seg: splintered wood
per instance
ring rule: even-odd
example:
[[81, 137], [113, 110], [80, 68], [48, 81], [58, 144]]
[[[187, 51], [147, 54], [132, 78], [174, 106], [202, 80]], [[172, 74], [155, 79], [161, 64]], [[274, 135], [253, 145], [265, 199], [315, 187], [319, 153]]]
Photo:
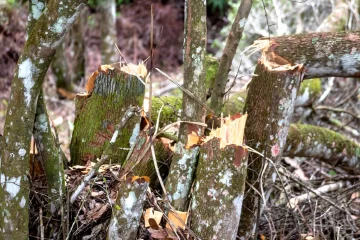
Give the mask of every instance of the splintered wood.
[[97, 76], [100, 72], [107, 73], [110, 71], [108, 70], [113, 70], [115, 69], [121, 72], [122, 72], [126, 73], [130, 75], [134, 75], [140, 77], [144, 79], [147, 75], [147, 71], [146, 67], [143, 62], [142, 62], [138, 64], [138, 65], [130, 63], [126, 65], [121, 65], [121, 63], [114, 63], [110, 65], [103, 65], [99, 66], [98, 71], [95, 71], [89, 78], [87, 82], [85, 87], [86, 91], [88, 94], [92, 92], [94, 87], [96, 78]]
[[225, 146], [234, 144], [238, 146], [242, 146], [244, 143], [244, 132], [246, 121], [248, 115], [246, 114], [243, 115], [237, 114], [236, 115], [222, 119], [220, 128], [214, 129], [211, 131], [208, 137], [206, 137], [204, 142], [206, 142], [214, 138], [219, 138], [220, 140], [220, 147], [222, 150]]

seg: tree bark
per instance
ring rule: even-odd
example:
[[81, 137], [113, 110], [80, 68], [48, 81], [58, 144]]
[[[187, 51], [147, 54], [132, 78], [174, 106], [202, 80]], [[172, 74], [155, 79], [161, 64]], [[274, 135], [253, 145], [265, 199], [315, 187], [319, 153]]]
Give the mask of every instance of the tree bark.
[[125, 182], [121, 183], [118, 194], [115, 207], [112, 208], [114, 212], [109, 227], [107, 239], [112, 240], [124, 239], [129, 240], [137, 239], [137, 235], [140, 219], [142, 215], [144, 203], [146, 197], [146, 193], [149, 183], [143, 179], [139, 179], [134, 181], [130, 178]]
[[[248, 114], [247, 125], [246, 123], [245, 133], [247, 145], [255, 149], [268, 158], [270, 158], [276, 163], [281, 157], [293, 112], [294, 104], [299, 86], [303, 75], [303, 69], [301, 65], [293, 66], [281, 66], [276, 70], [267, 65], [262, 61], [260, 61], [254, 72], [254, 76], [250, 84], [248, 95], [245, 105], [245, 110]], [[239, 236], [247, 239], [251, 237], [256, 229], [256, 225], [257, 219], [261, 205], [259, 201], [260, 197], [249, 185], [253, 187], [263, 194], [263, 187], [266, 191], [272, 185], [266, 182], [268, 176], [272, 174], [274, 167], [271, 166], [266, 169], [266, 160], [254, 153], [249, 153], [249, 165], [247, 173], [247, 181], [249, 184], [246, 188], [247, 195], [244, 201], [244, 205], [238, 232]]]
[[238, 226], [240, 218], [244, 194], [247, 164], [247, 151], [243, 146], [229, 145], [224, 148], [220, 148], [220, 139], [215, 138], [203, 144], [200, 149], [200, 155], [199, 162], [196, 173], [196, 178], [193, 196], [191, 203], [191, 228], [200, 239], [236, 239]]
[[67, 32], [77, 17], [83, 6], [84, 0], [68, 1], [57, 1], [53, 0], [48, 4], [46, 14], [36, 15], [38, 19], [30, 32], [22, 54], [19, 59], [12, 83], [12, 90], [5, 124], [4, 133], [3, 149], [1, 155], [1, 163], [0, 178], [1, 184], [0, 191], [0, 195], [3, 196], [0, 200], [0, 209], [4, 209], [3, 216], [0, 220], [0, 239], [28, 239], [28, 231], [29, 183], [27, 173], [29, 170], [29, 152], [37, 101], [42, 85], [44, 77], [57, 48], [58, 48]]
[[308, 125], [294, 124], [290, 126], [286, 145], [284, 149], [284, 155], [291, 157], [311, 157], [318, 158], [335, 167], [339, 167], [349, 172], [352, 172], [356, 174], [360, 174], [360, 145], [348, 139], [342, 135], [333, 131], [324, 128]]
[[103, 0], [99, 2], [98, 10], [99, 8], [99, 14], [101, 18], [101, 46], [102, 64], [109, 64], [117, 62], [119, 58], [119, 54], [116, 50], [114, 43], [116, 43], [116, 31], [116, 0]]
[[[74, 125], [74, 130], [70, 147], [71, 161], [71, 165], [83, 165], [100, 157], [103, 152], [105, 142], [111, 139], [115, 130], [115, 126], [121, 119], [130, 106], [142, 106], [144, 97], [145, 87], [134, 75], [115, 69], [108, 72], [100, 72], [96, 77], [92, 94], [87, 96], [78, 95], [76, 99], [76, 115]], [[112, 163], [122, 163], [127, 156], [131, 141], [135, 142], [136, 137], [140, 130], [140, 118], [132, 117], [126, 124], [119, 134], [120, 134], [113, 146], [111, 153], [107, 153]]]
[[[206, 78], [205, 69], [206, 35], [206, 1], [200, 0], [189, 0], [185, 2], [185, 30], [184, 53], [184, 88], [191, 92], [195, 97], [195, 99], [184, 92], [182, 110], [182, 121], [205, 122], [205, 108], [198, 102], [205, 103], [206, 99]], [[188, 134], [194, 132], [200, 136], [203, 136], [204, 128], [193, 124], [181, 123], [179, 133], [179, 141], [176, 146], [175, 151], [166, 185], [168, 193], [168, 197], [173, 207], [177, 210], [183, 211], [186, 207], [186, 203], [188, 199], [188, 195], [193, 181], [193, 177], [196, 169], [197, 157], [199, 150], [198, 146], [188, 149], [184, 149], [188, 139]]]
[[34, 137], [36, 144], [46, 176], [48, 190], [49, 204], [49, 209], [51, 214], [54, 214], [58, 210], [62, 203], [62, 197], [64, 196], [65, 186], [64, 167], [63, 163], [64, 159], [60, 147], [56, 145], [56, 142], [51, 130], [51, 127], [49, 123], [49, 119], [46, 108], [43, 92], [41, 92], [38, 100], [35, 118], [34, 131]]
[[253, 0], [242, 0], [238, 10], [237, 14], [233, 23], [229, 34], [227, 38], [226, 44], [220, 62], [219, 68], [216, 75], [214, 87], [214, 90], [211, 97], [210, 108], [214, 110], [218, 116], [221, 112], [223, 104], [223, 99], [225, 92], [226, 85], [228, 80], [228, 74], [231, 68], [232, 62], [236, 52], [239, 42], [242, 38], [243, 30], [253, 2]]
[[318, 33], [302, 34], [286, 36], [276, 37], [269, 40], [264, 38], [257, 40], [255, 44], [257, 43], [263, 46], [263, 51], [269, 61], [281, 64], [291, 64], [289, 65], [303, 64], [305, 71], [304, 79], [327, 77], [360, 77], [360, 32], [342, 32], [338, 33]]

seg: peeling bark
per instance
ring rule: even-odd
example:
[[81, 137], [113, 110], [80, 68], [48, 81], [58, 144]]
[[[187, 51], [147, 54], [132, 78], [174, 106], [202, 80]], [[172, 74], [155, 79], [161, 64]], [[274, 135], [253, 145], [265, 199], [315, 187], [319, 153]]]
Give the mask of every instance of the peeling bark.
[[[104, 144], [111, 139], [115, 130], [115, 126], [120, 121], [127, 109], [131, 106], [142, 106], [144, 97], [145, 86], [135, 76], [115, 69], [108, 72], [109, 73], [100, 72], [95, 79], [95, 85], [91, 96], [86, 96], [78, 95], [76, 99], [76, 116], [74, 124], [74, 131], [70, 147], [71, 161], [71, 165], [83, 165], [98, 158], [102, 155], [104, 148]], [[119, 132], [119, 136], [112, 147], [111, 153], [107, 153], [112, 163], [122, 163], [126, 157], [130, 146], [130, 142], [135, 142], [136, 137], [140, 130], [140, 118], [132, 117]]]
[[[254, 73], [255, 76], [250, 83], [248, 95], [245, 105], [245, 110], [248, 114], [247, 125], [246, 123], [245, 134], [247, 140], [247, 144], [275, 162], [278, 162], [281, 157], [293, 112], [296, 96], [303, 74], [303, 70], [301, 66], [288, 67], [284, 66], [280, 66], [277, 70], [269, 67], [260, 61]], [[273, 167], [271, 166], [266, 169], [262, 169], [265, 163], [262, 157], [254, 153], [249, 153], [249, 165], [247, 173], [247, 181], [249, 184], [246, 188], [247, 195], [244, 202], [238, 234], [242, 238], [246, 239], [251, 238], [256, 228], [256, 222], [259, 205], [259, 197], [250, 186], [252, 186], [261, 192], [261, 185], [266, 190], [272, 185], [265, 182], [272, 173]]]
[[37, 101], [46, 72], [54, 56], [56, 50], [62, 42], [64, 37], [83, 7], [84, 0], [77, 0], [75, 1], [51, 1], [46, 9], [46, 13], [41, 15], [36, 15], [38, 18], [31, 31], [26, 42], [12, 81], [12, 90], [4, 130], [4, 139], [1, 160], [0, 180], [1, 184], [0, 191], [0, 209], [3, 209], [2, 216], [0, 219], [0, 239], [28, 239], [28, 225], [29, 183], [27, 175], [29, 168], [29, 155], [30, 143], [34, 122], [35, 113]]
[[222, 149], [220, 147], [220, 141], [217, 137], [201, 145], [199, 162], [196, 173], [196, 179], [194, 187], [194, 193], [191, 203], [191, 228], [200, 239], [236, 239], [238, 226], [240, 218], [244, 194], [247, 164], [247, 150], [241, 146], [229, 145]]
[[116, 204], [113, 208], [113, 216], [110, 223], [107, 238], [109, 240], [114, 240], [123, 239], [129, 240], [136, 239], [139, 225], [139, 222], [143, 212], [143, 208], [146, 196], [146, 193], [149, 183], [141, 179], [130, 182], [125, 182], [121, 183], [118, 193]]
[[[182, 104], [182, 121], [205, 122], [205, 110], [199, 102], [205, 103], [206, 99], [206, 83], [205, 64], [206, 40], [206, 1], [200, 0], [189, 0], [185, 2], [185, 30], [184, 53], [184, 88], [190, 91], [197, 99], [197, 101], [184, 92]], [[181, 211], [185, 210], [189, 192], [191, 187], [196, 167], [197, 159], [199, 148], [195, 147], [190, 149], [185, 149], [187, 138], [189, 133], [194, 132], [201, 136], [205, 130], [197, 125], [181, 123], [179, 133], [179, 141], [176, 146], [174, 157], [173, 156], [170, 172], [166, 184], [166, 188], [168, 192], [168, 197], [173, 207], [177, 210]]]
[[217, 115], [219, 115], [223, 106], [223, 99], [225, 92], [226, 84], [228, 80], [228, 74], [231, 68], [231, 65], [237, 49], [239, 42], [242, 38], [243, 30], [253, 2], [253, 0], [242, 0], [238, 10], [237, 14], [233, 23], [229, 34], [227, 38], [226, 44], [220, 62], [219, 68], [217, 72], [215, 80], [214, 89], [211, 98], [210, 108], [214, 110]]

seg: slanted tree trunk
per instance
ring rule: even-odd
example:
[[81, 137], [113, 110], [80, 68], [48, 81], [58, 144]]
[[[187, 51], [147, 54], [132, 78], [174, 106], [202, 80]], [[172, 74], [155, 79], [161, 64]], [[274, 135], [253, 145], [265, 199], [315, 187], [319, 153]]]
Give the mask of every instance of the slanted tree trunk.
[[[184, 53], [184, 88], [191, 92], [193, 97], [184, 91], [182, 106], [182, 121], [205, 122], [205, 108], [199, 103], [205, 103], [206, 99], [206, 75], [204, 69], [205, 65], [204, 63], [206, 47], [206, 1], [200, 0], [189, 0], [185, 2], [185, 30]], [[194, 174], [196, 169], [197, 157], [199, 150], [198, 146], [187, 149], [185, 147], [188, 141], [188, 135], [192, 133], [202, 136], [205, 129], [197, 125], [186, 123], [181, 123], [179, 133], [179, 140], [176, 146], [175, 151], [166, 185], [168, 193], [168, 197], [172, 205], [176, 210], [183, 211], [185, 210], [189, 192], [193, 181]]]
[[[267, 157], [272, 159], [276, 163], [281, 156], [284, 149], [287, 134], [299, 85], [303, 78], [312, 78], [330, 76], [355, 77], [360, 75], [360, 64], [359, 57], [360, 33], [313, 33], [309, 34], [286, 36], [259, 40], [255, 43], [263, 49], [263, 54], [255, 71], [256, 75], [250, 84], [245, 109], [249, 115], [245, 132], [246, 137], [248, 141], [248, 145], [256, 149]], [[251, 237], [256, 229], [256, 220], [259, 216], [261, 205], [260, 196], [252, 188], [248, 187], [249, 193], [245, 199], [238, 235], [246, 239]], [[249, 164], [247, 182], [261, 193], [266, 192], [271, 185], [266, 183], [267, 178], [272, 171], [267, 160], [252, 152], [249, 156]], [[292, 46], [301, 46], [296, 49]]]
[[226, 43], [220, 63], [219, 68], [217, 72], [215, 80], [213, 93], [212, 93], [210, 106], [215, 112], [218, 116], [220, 114], [223, 104], [223, 99], [225, 92], [226, 84], [228, 80], [228, 74], [230, 71], [233, 59], [236, 53], [237, 48], [240, 40], [242, 38], [243, 30], [253, 2], [253, 0], [242, 0], [240, 5], [236, 16], [227, 39]]
[[27, 173], [29, 170], [29, 156], [30, 144], [34, 123], [37, 101], [42, 85], [44, 77], [57, 49], [63, 40], [66, 33], [72, 25], [83, 6], [83, 0], [69, 1], [57, 1], [53, 0], [48, 4], [46, 14], [41, 15], [30, 32], [13, 78], [12, 85], [12, 90], [5, 125], [3, 147], [1, 155], [1, 168], [0, 207], [3, 211], [3, 215], [0, 221], [0, 239], [28, 239], [28, 225], [29, 183]]
[[34, 137], [36, 144], [46, 176], [48, 190], [49, 204], [49, 209], [51, 214], [55, 214], [55, 213], [60, 207], [63, 199], [65, 188], [65, 182], [63, 161], [65, 160], [59, 145], [58, 147], [56, 144], [55, 138], [52, 133], [43, 93], [42, 91], [38, 100], [35, 118], [34, 131]]
[[[91, 95], [85, 95], [79, 94], [76, 99], [76, 115], [74, 125], [74, 130], [70, 147], [71, 161], [71, 165], [83, 165], [98, 158], [102, 155], [104, 148], [104, 144], [112, 138], [115, 128], [115, 126], [121, 119], [130, 106], [142, 106], [144, 97], [145, 87], [135, 75], [135, 73], [114, 69], [115, 70], [100, 71], [96, 78], [92, 80], [94, 83]], [[136, 137], [140, 130], [140, 118], [133, 118], [129, 119], [123, 129], [121, 129], [120, 134], [113, 146], [109, 158], [112, 163], [122, 163], [127, 156], [130, 145], [129, 139], [135, 143]], [[137, 67], [134, 65], [132, 70], [136, 71]], [[92, 84], [88, 82], [88, 86]], [[146, 77], [142, 74], [141, 77]]]
[[292, 124], [289, 129], [289, 133], [286, 145], [284, 149], [284, 155], [291, 157], [297, 156], [298, 157], [312, 157], [321, 159], [329, 164], [357, 174], [360, 172], [360, 145], [348, 139], [342, 135], [333, 131], [324, 128], [308, 125]]

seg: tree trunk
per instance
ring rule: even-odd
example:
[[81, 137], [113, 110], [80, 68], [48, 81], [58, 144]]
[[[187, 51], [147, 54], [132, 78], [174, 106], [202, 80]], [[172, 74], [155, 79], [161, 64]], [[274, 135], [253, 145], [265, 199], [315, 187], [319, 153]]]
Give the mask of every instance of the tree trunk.
[[[245, 106], [245, 111], [249, 114], [245, 130], [246, 141], [248, 145], [272, 160], [277, 163], [281, 157], [293, 112], [294, 104], [299, 86], [303, 75], [303, 70], [301, 66], [283, 66], [276, 70], [269, 68], [261, 60], [254, 72], [254, 76], [250, 84]], [[258, 212], [261, 206], [258, 194], [249, 185], [253, 187], [263, 194], [263, 189], [268, 190], [271, 184], [267, 183], [267, 177], [272, 174], [274, 167], [270, 165], [266, 170], [265, 164], [267, 161], [257, 154], [251, 152], [249, 155], [249, 165], [247, 173], [247, 181], [249, 184], [246, 188], [247, 195], [244, 201], [244, 205], [239, 228], [239, 236], [247, 239], [251, 237], [256, 227], [256, 220], [259, 215]]]
[[137, 239], [137, 236], [140, 219], [141, 218], [146, 197], [146, 193], [149, 183], [145, 180], [141, 178], [134, 181], [133, 182], [131, 178], [126, 180], [126, 182], [121, 183], [118, 193], [116, 204], [113, 208], [113, 216], [110, 223], [109, 228], [107, 239], [112, 240], [124, 239], [129, 240], [133, 240]]
[[240, 218], [244, 194], [247, 164], [247, 150], [241, 146], [229, 145], [220, 149], [220, 139], [215, 138], [203, 144], [200, 149], [200, 154], [199, 163], [197, 167], [195, 184], [193, 196], [191, 203], [191, 228], [200, 239], [236, 239], [238, 226]]
[[312, 126], [310, 125], [292, 124], [289, 129], [289, 133], [286, 145], [284, 149], [284, 155], [291, 157], [312, 157], [321, 159], [332, 166], [341, 168], [349, 172], [359, 174], [360, 170], [360, 145], [348, 139], [342, 135], [333, 131], [324, 128]]
[[315, 33], [294, 35], [271, 38], [270, 43], [268, 39], [262, 38], [254, 43], [261, 45], [268, 61], [277, 63], [281, 65], [286, 64], [294, 65], [299, 64], [303, 64], [305, 69], [304, 75], [304, 79], [324, 77], [360, 77], [360, 32], [352, 32], [326, 33]]
[[56, 50], [62, 42], [64, 37], [76, 18], [83, 6], [83, 0], [78, 0], [74, 1], [51, 1], [48, 6], [46, 13], [40, 16], [36, 15], [38, 19], [30, 32], [21, 56], [19, 59], [12, 83], [12, 90], [5, 125], [3, 147], [1, 155], [1, 180], [0, 195], [3, 196], [0, 200], [0, 209], [4, 209], [2, 218], [0, 220], [1, 229], [0, 234], [0, 239], [28, 239], [28, 231], [29, 183], [27, 173], [29, 170], [29, 156], [30, 142], [32, 134], [37, 103], [38, 98], [46, 72], [54, 56]]
[[[134, 75], [115, 69], [108, 72], [100, 72], [96, 77], [93, 90], [91, 95], [78, 95], [76, 99], [76, 115], [74, 125], [74, 130], [70, 147], [71, 161], [71, 165], [83, 165], [100, 157], [103, 152], [105, 142], [110, 140], [113, 135], [116, 125], [121, 119], [130, 106], [142, 106], [144, 97], [145, 86]], [[113, 146], [111, 153], [107, 153], [112, 163], [122, 163], [127, 156], [130, 145], [129, 140], [135, 142], [136, 137], [140, 130], [140, 118], [133, 117], [128, 121], [123, 129], [121, 129], [120, 134]]]
[[[185, 2], [185, 30], [184, 53], [184, 88], [191, 92], [194, 97], [192, 97], [185, 92], [183, 96], [182, 121], [205, 122], [205, 108], [199, 103], [205, 103], [206, 99], [206, 75], [204, 69], [205, 65], [204, 61], [206, 48], [206, 1], [200, 0], [189, 0]], [[168, 197], [173, 207], [177, 210], [183, 211], [186, 207], [186, 203], [188, 199], [188, 195], [193, 181], [193, 177], [196, 169], [197, 157], [199, 150], [198, 146], [189, 149], [185, 149], [188, 139], [188, 134], [194, 132], [200, 136], [203, 136], [204, 128], [193, 124], [181, 123], [179, 133], [179, 141], [176, 146], [175, 153], [173, 158], [169, 175], [166, 184], [166, 188], [168, 192]]]
[[117, 62], [119, 59], [119, 53], [117, 52], [114, 44], [117, 42], [116, 39], [116, 0], [103, 0], [99, 2], [98, 10], [99, 8], [99, 14], [101, 18], [101, 46], [102, 64], [109, 64]]

